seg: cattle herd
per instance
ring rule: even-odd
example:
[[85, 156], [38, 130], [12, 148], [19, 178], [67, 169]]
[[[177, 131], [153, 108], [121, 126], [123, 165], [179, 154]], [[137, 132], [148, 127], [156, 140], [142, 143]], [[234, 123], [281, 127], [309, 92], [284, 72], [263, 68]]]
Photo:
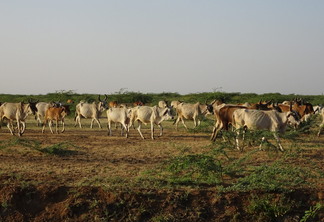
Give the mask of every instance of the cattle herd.
[[[201, 120], [208, 114], [214, 115], [215, 123], [210, 140], [215, 141], [220, 131], [235, 130], [237, 134], [235, 142], [238, 150], [242, 150], [239, 144], [239, 140], [242, 135], [243, 143], [246, 130], [267, 130], [273, 133], [275, 139], [280, 150], [284, 151], [279, 138], [278, 133], [284, 133], [288, 124], [297, 128], [301, 121], [307, 121], [310, 115], [315, 114], [321, 115], [323, 120], [317, 135], [320, 136], [322, 128], [324, 128], [324, 109], [320, 106], [315, 106], [302, 100], [286, 101], [281, 103], [265, 102], [237, 104], [226, 104], [218, 100], [215, 100], [208, 104], [195, 103], [195, 104], [178, 101], [173, 101], [169, 104], [165, 101], [159, 101], [158, 105], [152, 107], [144, 105], [142, 102], [136, 102], [132, 104], [120, 104], [115, 101], [108, 102], [108, 98], [106, 95], [103, 99], [98, 95], [98, 102], [88, 103], [81, 100], [75, 107], [75, 126], [82, 128], [81, 118], [86, 118], [91, 119], [91, 123], [90, 127], [92, 128], [95, 121], [101, 129], [100, 116], [106, 110], [107, 118], [108, 135], [112, 136], [112, 123], [121, 125], [121, 134], [128, 138], [130, 127], [134, 127], [134, 123], [138, 122], [137, 130], [143, 140], [145, 139], [141, 131], [142, 124], [150, 124], [151, 128], [151, 139], [154, 139], [154, 125], [158, 125], [160, 129], [160, 136], [163, 136], [163, 128], [161, 123], [165, 120], [174, 119], [175, 129], [178, 130], [178, 123], [181, 121], [184, 127], [188, 129], [184, 120], [193, 120], [195, 127], [199, 125]], [[42, 125], [42, 133], [44, 133], [47, 123], [52, 134], [53, 133], [52, 126], [55, 122], [56, 130], [58, 134], [58, 123], [62, 122], [62, 134], [65, 130], [64, 121], [65, 116], [70, 113], [70, 107], [74, 101], [70, 100], [65, 104], [54, 102], [49, 103], [29, 100], [28, 103], [21, 102], [15, 103], [8, 102], [0, 103], [0, 128], [3, 122], [6, 122], [9, 130], [13, 136], [16, 132], [20, 137], [25, 132], [26, 126], [26, 119], [28, 115], [34, 115], [38, 125]], [[262, 149], [262, 144], [265, 138], [263, 138], [259, 148]]]

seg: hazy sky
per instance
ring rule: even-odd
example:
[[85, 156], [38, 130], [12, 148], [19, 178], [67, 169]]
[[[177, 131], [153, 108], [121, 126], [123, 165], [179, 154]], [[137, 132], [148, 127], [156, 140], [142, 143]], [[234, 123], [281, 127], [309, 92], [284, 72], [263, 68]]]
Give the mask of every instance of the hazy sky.
[[148, 93], [177, 92], [181, 94], [220, 91], [228, 92], [259, 93], [278, 92], [284, 94], [324, 94], [324, 0], [318, 0], [221, 0], [90, 0], [86, 1], [82, 0], [11, 0], [0, 2], [0, 93], [19, 94], [44, 94], [62, 90], [73, 90], [78, 93], [114, 93], [123, 88], [128, 91]]

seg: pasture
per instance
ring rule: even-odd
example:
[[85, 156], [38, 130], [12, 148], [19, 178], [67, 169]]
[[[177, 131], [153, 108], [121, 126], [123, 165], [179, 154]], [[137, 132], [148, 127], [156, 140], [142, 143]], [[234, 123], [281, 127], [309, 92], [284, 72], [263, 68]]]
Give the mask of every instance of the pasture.
[[[209, 140], [213, 124], [213, 117], [207, 118], [197, 129], [193, 129], [193, 121], [187, 121], [190, 130], [186, 131], [180, 123], [178, 132], [174, 128], [173, 121], [166, 121], [162, 123], [164, 127], [164, 135], [151, 141], [149, 124], [142, 131], [146, 139], [142, 140], [136, 129], [130, 129], [130, 134], [128, 139], [120, 135], [120, 128], [113, 130], [113, 136], [107, 136], [106, 118], [104, 114], [100, 120], [104, 129], [99, 129], [95, 123], [93, 130], [89, 128], [90, 119], [82, 119], [83, 128], [74, 127], [73, 117], [66, 118], [66, 132], [59, 134], [51, 134], [47, 125], [44, 135], [41, 131], [41, 127], [37, 127], [33, 116], [28, 116], [26, 133], [21, 137], [12, 136], [4, 125], [0, 130], [0, 221], [190, 221], [275, 221], [323, 221], [324, 191], [324, 135], [316, 137], [320, 117], [313, 117], [310, 124], [306, 124], [299, 130], [295, 131], [291, 129], [281, 139], [286, 152], [279, 152], [274, 147], [275, 143], [271, 136], [264, 151], [258, 151], [259, 141], [264, 132], [248, 135], [248, 141], [242, 153], [234, 148], [234, 138], [232, 133], [224, 133], [226, 140], [219, 137], [214, 144]], [[156, 126], [155, 135], [160, 131]]]

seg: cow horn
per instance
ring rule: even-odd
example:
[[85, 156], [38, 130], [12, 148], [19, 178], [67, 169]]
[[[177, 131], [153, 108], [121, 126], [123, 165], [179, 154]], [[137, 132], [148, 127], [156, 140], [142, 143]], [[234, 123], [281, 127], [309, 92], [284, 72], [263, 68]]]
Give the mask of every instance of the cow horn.
[[107, 101], [108, 99], [108, 97], [105, 93], [105, 97], [104, 100]]
[[100, 99], [100, 95], [98, 95], [98, 100], [101, 101], [103, 100]]

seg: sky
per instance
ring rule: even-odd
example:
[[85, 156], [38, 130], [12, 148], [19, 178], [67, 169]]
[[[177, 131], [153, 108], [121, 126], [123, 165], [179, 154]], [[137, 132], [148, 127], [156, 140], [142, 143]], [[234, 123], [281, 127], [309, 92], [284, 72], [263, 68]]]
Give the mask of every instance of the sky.
[[64, 90], [72, 90], [77, 93], [111, 94], [122, 91], [149, 93], [175, 92], [181, 94], [222, 91], [223, 92], [300, 94], [309, 95], [323, 95], [324, 88], [324, 0], [245, 0], [135, 0], [57, 0], [53, 1], [35, 0], [0, 1], [0, 94], [21, 94], [34, 95], [51, 93]]

